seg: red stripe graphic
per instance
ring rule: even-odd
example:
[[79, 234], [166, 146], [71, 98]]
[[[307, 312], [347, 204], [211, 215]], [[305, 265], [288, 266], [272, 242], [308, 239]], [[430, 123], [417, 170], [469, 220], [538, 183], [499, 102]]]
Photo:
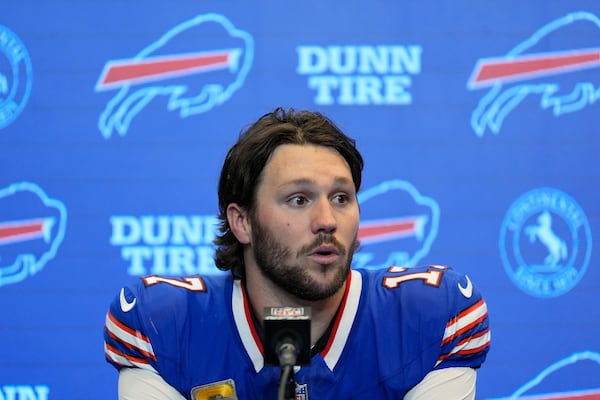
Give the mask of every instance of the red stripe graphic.
[[216, 52], [188, 54], [186, 55], [157, 57], [151, 58], [116, 61], [112, 61], [108, 63], [98, 85], [99, 89], [144, 81], [156, 80], [198, 72], [227, 68], [235, 63], [234, 56], [237, 53], [231, 50], [224, 50]]
[[426, 221], [426, 217], [420, 216], [413, 216], [411, 217], [393, 219], [382, 221], [369, 221], [361, 223], [358, 232], [358, 238], [363, 244], [376, 241], [390, 240], [392, 239], [410, 236], [422, 236], [423, 227]]
[[41, 238], [43, 237], [46, 241], [49, 239], [49, 227], [50, 229], [52, 219], [48, 218], [5, 222], [0, 224], [0, 244], [30, 240]]
[[600, 48], [595, 48], [586, 50], [559, 52], [543, 54], [523, 55], [510, 58], [483, 60], [478, 63], [476, 70], [471, 80], [470, 85], [474, 87], [479, 86], [485, 86], [506, 81], [530, 79], [533, 77], [540, 77], [547, 76], [569, 71], [600, 66]]

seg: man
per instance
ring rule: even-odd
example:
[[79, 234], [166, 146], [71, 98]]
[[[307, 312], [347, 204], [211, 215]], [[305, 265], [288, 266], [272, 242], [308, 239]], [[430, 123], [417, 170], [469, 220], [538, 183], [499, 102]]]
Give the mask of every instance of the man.
[[249, 127], [227, 154], [218, 183], [220, 234], [216, 239], [216, 265], [231, 275], [171, 278], [152, 276], [143, 278], [139, 284], [124, 288], [109, 308], [105, 328], [106, 359], [119, 369], [119, 399], [277, 399], [279, 391], [282, 368], [264, 364], [263, 311], [267, 307], [311, 308], [310, 338], [311, 352], [310, 365], [295, 368], [295, 399], [474, 399], [476, 371], [484, 361], [490, 341], [486, 303], [469, 278], [441, 265], [410, 269], [395, 265], [385, 270], [350, 270], [352, 257], [358, 246], [359, 208], [357, 197], [364, 163], [353, 142], [326, 117], [318, 113], [276, 109]]

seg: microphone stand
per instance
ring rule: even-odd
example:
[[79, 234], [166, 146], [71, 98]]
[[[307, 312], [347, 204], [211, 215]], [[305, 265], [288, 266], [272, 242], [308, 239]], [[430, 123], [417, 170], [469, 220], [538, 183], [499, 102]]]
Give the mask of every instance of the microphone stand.
[[295, 400], [296, 389], [296, 385], [294, 373], [294, 366], [296, 362], [298, 351], [290, 339], [284, 339], [277, 352], [281, 369], [281, 374], [278, 393], [278, 400]]
[[278, 400], [295, 400], [295, 394], [296, 384], [294, 376], [294, 371], [292, 366], [283, 366], [280, 381], [278, 395]]
[[265, 307], [264, 326], [264, 359], [265, 365], [280, 366], [281, 372], [278, 388], [278, 400], [296, 400], [296, 383], [294, 367], [298, 365], [310, 365], [310, 322], [311, 307], [285, 307]]

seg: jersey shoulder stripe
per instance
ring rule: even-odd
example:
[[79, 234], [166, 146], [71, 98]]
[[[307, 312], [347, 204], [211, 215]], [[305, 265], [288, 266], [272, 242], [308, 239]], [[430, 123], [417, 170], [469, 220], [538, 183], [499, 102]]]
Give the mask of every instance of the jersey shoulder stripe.
[[104, 333], [105, 339], [105, 356], [107, 360], [118, 368], [127, 367], [136, 367], [156, 372], [150, 362], [156, 362], [156, 356], [148, 338], [140, 332], [133, 329], [127, 326], [116, 319], [113, 314], [109, 311], [106, 316]]
[[491, 336], [490, 329], [488, 328], [484, 330], [464, 339], [456, 344], [449, 353], [440, 355], [436, 364], [436, 366], [448, 358], [456, 356], [461, 357], [468, 357], [482, 353], [486, 353], [490, 346]]
[[481, 299], [454, 317], [447, 323], [442, 343], [444, 345], [460, 336], [482, 323], [488, 316], [487, 306], [482, 297]]
[[125, 367], [134, 367], [143, 369], [151, 371], [156, 373], [157, 371], [152, 367], [147, 359], [133, 356], [133, 355], [122, 352], [105, 342], [105, 355], [107, 360], [113, 364], [120, 368]]
[[115, 341], [119, 342], [132, 351], [139, 352], [142, 356], [147, 357], [155, 361], [156, 359], [150, 340], [142, 333], [131, 328], [120, 322], [114, 317], [110, 311], [107, 314], [105, 322], [105, 328], [107, 332]]

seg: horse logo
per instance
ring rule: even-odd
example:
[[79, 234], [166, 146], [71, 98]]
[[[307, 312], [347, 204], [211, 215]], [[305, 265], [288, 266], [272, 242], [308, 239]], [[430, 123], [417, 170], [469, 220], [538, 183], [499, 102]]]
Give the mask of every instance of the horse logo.
[[560, 238], [552, 229], [552, 216], [548, 211], [544, 211], [538, 216], [536, 225], [529, 225], [524, 229], [532, 243], [536, 241], [536, 239], [546, 247], [548, 251], [548, 254], [545, 259], [544, 262], [550, 272], [556, 269], [559, 262], [565, 260], [568, 254], [568, 249], [565, 241]]
[[591, 229], [584, 212], [577, 202], [564, 192], [551, 188], [538, 188], [525, 193], [512, 204], [503, 221], [500, 234], [500, 252], [505, 269], [512, 280], [523, 291], [533, 296], [544, 298], [555, 297], [565, 294], [577, 284], [587, 269], [591, 255]]

